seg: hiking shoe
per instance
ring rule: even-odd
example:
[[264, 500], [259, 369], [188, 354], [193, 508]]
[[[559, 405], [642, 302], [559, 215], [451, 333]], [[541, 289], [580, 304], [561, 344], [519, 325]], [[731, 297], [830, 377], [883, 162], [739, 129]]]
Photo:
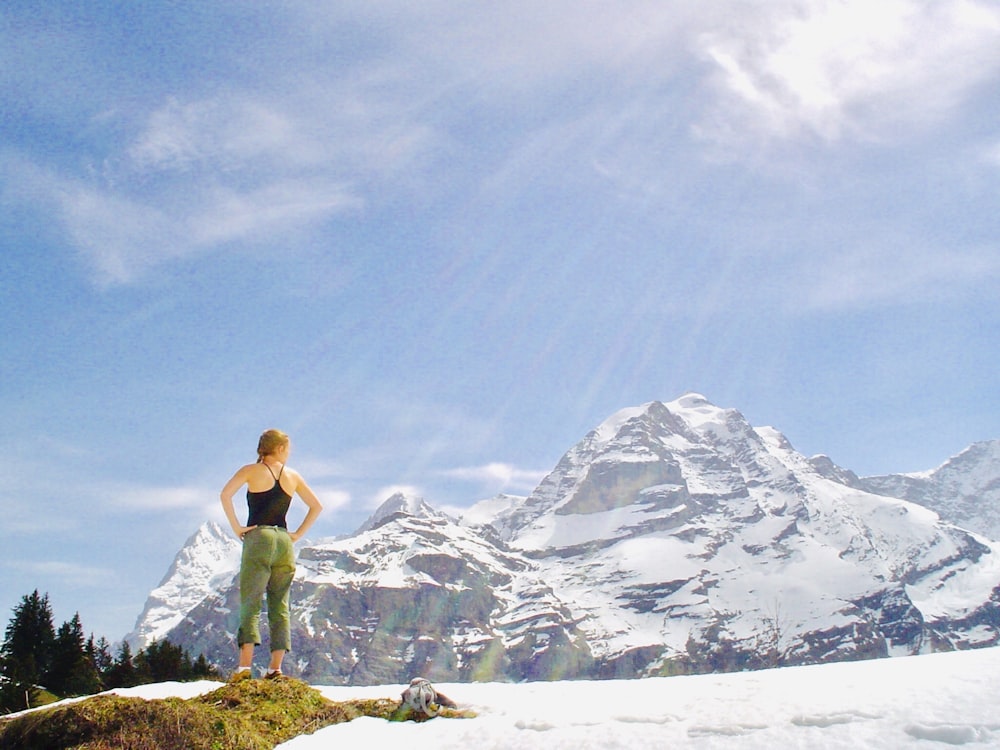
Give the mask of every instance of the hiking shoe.
[[264, 679], [269, 680], [277, 680], [284, 679], [285, 676], [280, 669], [275, 671], [268, 670], [265, 675]]
[[240, 682], [245, 680], [252, 679], [252, 669], [238, 669], [232, 673], [228, 681], [231, 684]]

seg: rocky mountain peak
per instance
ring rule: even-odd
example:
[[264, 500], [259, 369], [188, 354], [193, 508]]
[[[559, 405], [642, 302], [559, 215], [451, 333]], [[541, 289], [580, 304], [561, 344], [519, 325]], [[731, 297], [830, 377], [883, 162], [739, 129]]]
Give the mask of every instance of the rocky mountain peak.
[[[478, 504], [460, 521], [439, 513], [417, 496], [399, 492], [386, 499], [354, 536], [301, 546], [293, 598], [294, 669], [306, 679], [348, 684], [386, 684], [422, 674], [438, 681], [626, 677], [822, 662], [1000, 644], [1000, 545], [949, 523], [911, 497], [868, 485], [824, 456], [805, 458], [775, 428], [753, 428], [738, 410], [719, 408], [697, 393], [667, 403], [656, 401], [616, 412], [571, 447], [529, 497], [500, 496]], [[140, 619], [141, 632], [168, 631], [171, 639], [222, 664], [233, 658], [238, 591], [232, 576], [239, 559], [223, 559], [233, 539], [209, 529], [191, 539]], [[964, 452], [933, 472], [885, 480], [961, 511], [956, 498], [982, 510], [1000, 506], [996, 441]], [[210, 568], [217, 572], [211, 582], [198, 582]], [[219, 560], [199, 565], [201, 555]]]
[[968, 479], [967, 488], [972, 490], [981, 489], [982, 484], [995, 484], [994, 478], [1000, 473], [1000, 440], [991, 440], [974, 443], [954, 457], [948, 460], [931, 474], [940, 477], [944, 477], [956, 483], [961, 483], [963, 479]]
[[1000, 440], [976, 442], [932, 471], [914, 473], [864, 477], [859, 480], [859, 486], [870, 492], [905, 499], [932, 509], [946, 521], [982, 534], [992, 539], [1000, 539]]
[[240, 541], [218, 523], [210, 521], [201, 525], [180, 550], [159, 585], [149, 594], [143, 610], [137, 620], [135, 630], [125, 638], [136, 652], [154, 640], [160, 640], [183, 619], [185, 613], [192, 609], [205, 598], [232, 581], [239, 568], [242, 547]]
[[[691, 393], [667, 404], [656, 401], [615, 413], [568, 451], [528, 498], [497, 519], [493, 527], [513, 546], [525, 549], [559, 548], [566, 541], [576, 545], [587, 542], [584, 523], [575, 521], [573, 534], [561, 533], [556, 527], [568, 528], [569, 522], [559, 523], [559, 516], [594, 516], [615, 512], [627, 515], [642, 511], [646, 523], [624, 522], [617, 530], [647, 528], [655, 516], [689, 514], [694, 507], [704, 508], [707, 498], [733, 500], [749, 498], [749, 486], [769, 482], [782, 491], [779, 507], [786, 508], [798, 484], [791, 470], [772, 451], [767, 441], [776, 442], [776, 451], [792, 453], [791, 446], [773, 429], [763, 439], [737, 410], [718, 408], [701, 395]], [[607, 529], [595, 522], [592, 532], [607, 540]], [[604, 524], [612, 523], [610, 517], [604, 517]]]
[[355, 532], [355, 536], [362, 534], [379, 526], [398, 516], [436, 517], [442, 515], [425, 502], [422, 497], [402, 492], [395, 492], [382, 502], [374, 512]]
[[824, 454], [818, 454], [809, 458], [809, 462], [817, 473], [827, 478], [850, 487], [860, 488], [862, 486], [859, 477], [852, 471], [843, 468], [834, 463], [830, 457]]

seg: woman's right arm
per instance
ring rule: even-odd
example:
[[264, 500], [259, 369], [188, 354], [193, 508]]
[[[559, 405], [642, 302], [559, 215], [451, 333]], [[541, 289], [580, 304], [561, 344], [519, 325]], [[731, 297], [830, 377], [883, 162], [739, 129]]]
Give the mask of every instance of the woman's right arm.
[[254, 528], [242, 525], [237, 517], [233, 503], [233, 497], [238, 489], [246, 483], [251, 465], [247, 465], [238, 470], [226, 484], [220, 493], [220, 499], [225, 514], [236, 536], [241, 539], [246, 533]]

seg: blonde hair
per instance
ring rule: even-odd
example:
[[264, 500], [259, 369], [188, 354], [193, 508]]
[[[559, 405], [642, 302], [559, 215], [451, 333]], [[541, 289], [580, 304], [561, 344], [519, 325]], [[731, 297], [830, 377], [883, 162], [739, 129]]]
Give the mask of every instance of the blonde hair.
[[258, 456], [257, 463], [262, 462], [264, 457], [272, 454], [282, 447], [289, 443], [289, 439], [288, 435], [281, 431], [276, 429], [269, 429], [260, 436], [257, 449]]

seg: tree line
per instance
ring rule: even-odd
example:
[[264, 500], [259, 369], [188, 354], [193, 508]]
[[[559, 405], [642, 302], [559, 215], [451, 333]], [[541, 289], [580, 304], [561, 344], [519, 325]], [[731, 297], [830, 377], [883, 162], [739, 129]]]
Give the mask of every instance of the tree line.
[[134, 655], [127, 642], [122, 642], [113, 656], [106, 638], [85, 637], [79, 614], [55, 629], [48, 594], [42, 595], [37, 590], [23, 598], [14, 609], [0, 648], [0, 712], [5, 713], [24, 709], [60, 698], [88, 695], [108, 689], [160, 682], [218, 678], [218, 672], [201, 654], [194, 661], [187, 651], [167, 641], [153, 642]]

